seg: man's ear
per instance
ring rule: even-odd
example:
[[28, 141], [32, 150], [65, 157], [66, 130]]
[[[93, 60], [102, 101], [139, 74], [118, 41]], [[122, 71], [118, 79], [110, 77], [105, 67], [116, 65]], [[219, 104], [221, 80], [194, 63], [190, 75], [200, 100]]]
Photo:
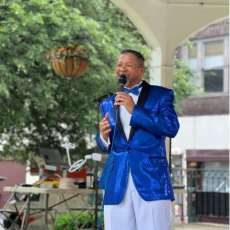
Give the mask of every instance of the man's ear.
[[143, 76], [144, 75], [144, 71], [145, 71], [144, 67], [140, 68], [139, 72], [140, 70], [140, 75]]

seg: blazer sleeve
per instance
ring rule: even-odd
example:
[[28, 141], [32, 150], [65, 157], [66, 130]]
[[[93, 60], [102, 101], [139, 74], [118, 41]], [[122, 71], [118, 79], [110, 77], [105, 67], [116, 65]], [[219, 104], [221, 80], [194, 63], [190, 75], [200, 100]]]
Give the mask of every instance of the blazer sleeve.
[[99, 131], [96, 136], [96, 140], [97, 144], [101, 151], [106, 152], [109, 150], [109, 143], [107, 146], [101, 138], [100, 135]]
[[160, 100], [159, 104], [159, 108], [157, 112], [155, 110], [154, 112], [146, 109], [141, 106], [137, 105], [135, 106], [131, 116], [130, 125], [135, 128], [141, 128], [155, 135], [174, 137], [177, 133], [179, 128], [179, 124], [177, 116], [173, 106], [174, 94], [172, 90], [167, 90], [167, 91], [162, 97]]
[[[100, 136], [100, 135], [99, 131], [96, 136], [96, 142], [98, 146], [101, 150], [101, 151], [106, 152], [109, 150], [109, 142], [108, 144], [104, 143], [106, 142], [102, 140]], [[99, 109], [101, 114], [102, 114], [103, 118], [105, 116], [106, 112], [103, 106], [103, 101], [100, 105]]]

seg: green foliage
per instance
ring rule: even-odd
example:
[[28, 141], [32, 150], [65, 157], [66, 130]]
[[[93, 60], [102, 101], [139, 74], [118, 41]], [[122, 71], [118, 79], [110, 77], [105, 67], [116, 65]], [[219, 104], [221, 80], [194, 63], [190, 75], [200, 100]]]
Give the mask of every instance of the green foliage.
[[[92, 212], [86, 211], [81, 211], [83, 212], [73, 213], [63, 213], [58, 215], [55, 222], [55, 229], [58, 230], [70, 230], [83, 229], [87, 229], [92, 228], [92, 227], [94, 223], [94, 216]], [[101, 218], [100, 215], [99, 218]]]
[[[120, 51], [125, 48], [134, 48], [147, 55], [149, 50], [142, 38], [130, 22], [117, 8], [112, 5], [107, 6], [104, 0], [32, 0], [28, 1], [22, 0], [8, 0], [0, 6], [0, 102], [1, 106], [0, 115], [1, 119], [0, 126], [0, 132], [7, 135], [3, 155], [17, 155], [14, 153], [25, 151], [27, 155], [32, 152], [36, 152], [36, 148], [41, 145], [52, 147], [60, 146], [60, 137], [68, 136], [71, 142], [79, 144], [75, 152], [83, 152], [86, 147], [83, 137], [89, 133], [94, 133], [97, 110], [95, 99], [114, 90], [116, 86], [114, 74], [114, 66], [116, 58]], [[51, 49], [75, 44], [84, 44], [89, 51], [90, 65], [88, 72], [78, 79], [67, 79], [56, 76], [52, 70], [49, 61], [45, 58]]]
[[55, 229], [58, 230], [74, 230], [78, 229], [75, 227], [77, 227], [76, 220], [76, 215], [70, 215], [70, 213], [64, 213], [59, 215], [58, 215], [55, 221]]
[[78, 226], [81, 228], [89, 228], [93, 226], [94, 222], [94, 217], [92, 213], [88, 212], [84, 211], [86, 212], [80, 212], [77, 216]]
[[194, 74], [188, 66], [181, 60], [176, 59], [175, 62], [174, 68], [173, 83], [173, 87], [175, 94], [175, 107], [178, 112], [180, 112], [181, 111], [180, 106], [181, 101], [189, 96], [191, 96], [195, 90], [196, 88], [194, 84], [191, 83], [194, 81]]

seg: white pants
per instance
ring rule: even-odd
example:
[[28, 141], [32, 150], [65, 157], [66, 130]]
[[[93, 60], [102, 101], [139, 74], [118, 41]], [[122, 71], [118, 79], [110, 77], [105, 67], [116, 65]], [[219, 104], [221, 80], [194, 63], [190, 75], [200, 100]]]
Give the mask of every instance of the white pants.
[[125, 196], [123, 200], [120, 204], [116, 205], [104, 205], [104, 216], [105, 230], [171, 230], [172, 214], [172, 204], [171, 200], [146, 201], [142, 199], [136, 190], [135, 186], [134, 186], [131, 174], [129, 174], [129, 177], [127, 189]]

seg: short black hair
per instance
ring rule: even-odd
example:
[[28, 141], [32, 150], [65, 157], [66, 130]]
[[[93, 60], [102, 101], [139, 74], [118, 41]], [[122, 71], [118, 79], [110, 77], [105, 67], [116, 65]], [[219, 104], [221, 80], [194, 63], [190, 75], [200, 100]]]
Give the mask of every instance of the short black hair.
[[136, 56], [138, 59], [139, 60], [144, 63], [145, 60], [143, 55], [139, 52], [135, 50], [129, 49], [124, 49], [126, 50], [122, 50], [121, 53], [121, 54], [130, 53]]

